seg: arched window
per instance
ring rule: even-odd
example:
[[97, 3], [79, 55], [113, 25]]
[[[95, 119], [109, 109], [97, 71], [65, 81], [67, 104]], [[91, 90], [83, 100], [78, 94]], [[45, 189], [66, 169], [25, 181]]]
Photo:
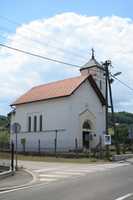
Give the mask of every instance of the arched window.
[[88, 120], [86, 120], [83, 124], [83, 129], [91, 129], [91, 128], [90, 124]]
[[29, 116], [28, 119], [28, 132], [31, 132], [31, 116]]
[[40, 119], [39, 123], [40, 125], [39, 130], [42, 131], [42, 123], [43, 117], [44, 116], [40, 115]]
[[37, 130], [37, 116], [34, 116], [34, 132], [38, 131]]

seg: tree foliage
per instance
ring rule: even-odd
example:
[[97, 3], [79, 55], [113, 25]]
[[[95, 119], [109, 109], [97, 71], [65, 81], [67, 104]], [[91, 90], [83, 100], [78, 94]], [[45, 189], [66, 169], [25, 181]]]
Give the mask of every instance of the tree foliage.
[[[123, 112], [125, 111], [121, 112], [114, 113], [115, 118], [115, 122], [120, 124], [124, 124], [131, 125], [133, 124], [133, 113]], [[112, 125], [111, 112], [110, 114], [109, 112], [109, 126], [113, 126]]]
[[9, 118], [5, 116], [0, 115], [0, 143], [8, 143], [9, 141], [9, 136], [10, 138], [9, 133]]
[[[117, 138], [119, 142], [119, 144], [123, 144], [125, 149], [125, 145], [130, 145], [132, 142], [130, 138], [129, 140], [129, 130], [132, 126], [132, 131], [133, 129], [133, 113], [123, 112], [116, 112], [118, 113], [114, 113], [116, 126], [116, 132], [114, 136], [112, 136], [112, 140], [114, 144]], [[109, 113], [109, 127], [111, 128], [113, 123], [112, 122], [111, 113]]]
[[10, 136], [8, 131], [0, 131], [0, 143], [5, 143], [5, 144], [9, 142], [9, 138]]

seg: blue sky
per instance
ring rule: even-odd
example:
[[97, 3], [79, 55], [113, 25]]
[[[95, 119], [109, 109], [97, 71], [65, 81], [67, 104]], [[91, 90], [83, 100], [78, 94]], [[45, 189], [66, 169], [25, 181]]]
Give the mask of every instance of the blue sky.
[[[103, 0], [24, 0], [20, 1], [16, 0], [1, 0], [0, 11], [0, 42], [20, 48], [35, 53], [80, 65], [84, 64], [90, 57], [89, 52], [92, 47], [95, 48], [98, 61], [102, 61], [106, 59], [111, 59], [116, 67], [115, 67], [114, 71], [122, 71], [121, 79], [125, 81], [130, 85], [133, 86], [132, 72], [133, 60], [132, 56], [133, 50], [133, 45], [131, 42], [133, 39], [133, 11], [132, 13], [133, 4], [133, 0], [109, 0], [111, 1]], [[55, 80], [78, 75], [79, 73], [77, 69], [68, 69], [68, 67], [55, 64], [39, 60], [38, 59], [23, 55], [0, 48], [0, 100], [0, 114], [5, 114], [9, 112], [9, 104], [25, 91], [36, 85]], [[117, 82], [113, 86], [115, 106], [117, 111], [124, 110], [133, 112], [133, 93], [125, 88]], [[19, 25], [3, 20], [2, 16], [19, 23]], [[43, 33], [45, 37], [42, 37], [35, 32]], [[76, 57], [74, 53], [80, 55], [85, 58]], [[3, 30], [3, 27], [11, 31]], [[28, 36], [29, 40], [23, 38]], [[35, 44], [34, 40], [40, 42]], [[45, 44], [41, 46], [38, 44], [40, 43]], [[65, 49], [61, 53], [61, 48]], [[72, 55], [69, 51], [73, 51]], [[30, 29], [34, 31], [27, 31]]]
[[50, 17], [56, 14], [58, 14], [64, 12], [77, 12], [75, 13], [91, 16], [108, 16], [117, 15], [117, 16], [133, 18], [133, 11], [132, 13], [133, 5], [133, 1], [131, 0], [125, 0], [127, 1], [121, 0], [108, 0], [110, 1], [104, 0], [36, 0], [38, 1], [32, 0], [25, 0], [21, 1], [15, 0], [1, 0], [0, 12], [2, 16], [3, 15], [15, 20], [16, 18], [20, 23], [27, 22], [34, 20], [38, 18]]

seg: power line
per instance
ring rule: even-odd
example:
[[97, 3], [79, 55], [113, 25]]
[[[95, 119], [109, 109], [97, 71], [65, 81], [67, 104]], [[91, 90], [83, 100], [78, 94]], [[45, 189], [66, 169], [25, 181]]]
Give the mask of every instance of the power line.
[[[4, 44], [0, 43], [0, 47], [1, 46], [5, 48], [7, 48], [11, 50], [17, 51], [28, 55], [40, 58], [46, 60], [54, 62], [61, 64], [70, 66], [78, 68], [82, 67], [78, 65], [65, 62], [55, 59], [54, 59], [47, 57], [43, 56], [33, 53], [32, 53], [28, 51], [23, 50], [9, 46]], [[111, 76], [117, 80], [122, 84], [128, 88], [133, 91], [133, 88], [131, 87], [126, 83], [122, 81], [110, 73]], [[94, 71], [96, 71], [95, 69]]]
[[[46, 45], [49, 46], [49, 45], [47, 45], [46, 43], [40, 41], [39, 40], [33, 39], [28, 37], [21, 34], [19, 34], [19, 37], [26, 39], [28, 42], [30, 40], [38, 44], [40, 44], [42, 46], [46, 47]], [[52, 48], [52, 53], [54, 51], [56, 52], [56, 55], [57, 53], [63, 53], [60, 51], [60, 52], [57, 52], [57, 50], [53, 50], [53, 48]], [[4, 28], [1, 29], [1, 27], [0, 27], [0, 30], [4, 29], [7, 30], [10, 33], [11, 31], [9, 31], [10, 30], [4, 27]], [[0, 35], [0, 37], [4, 38], [4, 39], [8, 39], [5, 36], [2, 35]], [[76, 57], [76, 59], [80, 59], [79, 57]], [[62, 56], [67, 58], [67, 56]], [[51, 50], [48, 50], [51, 51]], [[45, 44], [43, 45], [43, 44]], [[20, 42], [21, 42], [21, 41]], [[45, 46], [44, 45], [45, 45]]]
[[[74, 64], [66, 62], [56, 59], [54, 59], [40, 55], [33, 53], [31, 53], [31, 52], [20, 49], [13, 47], [0, 43], [0, 47], [1, 46], [8, 49], [22, 53], [28, 55], [32, 56], [46, 60], [54, 62], [61, 64], [67, 65], [73, 67], [79, 68], [80, 70], [81, 66]], [[100, 76], [96, 75], [98, 76], [94, 77], [94, 79], [99, 80], [104, 80], [102, 81], [106, 80]], [[97, 70], [95, 69], [91, 69], [91, 71], [97, 72]]]
[[[61, 51], [65, 51], [76, 56], [77, 57], [81, 57], [82, 59], [86, 59], [86, 58], [72, 51], [68, 50], [64, 50], [63, 48], [59, 47], [57, 48], [57, 46], [51, 45], [48, 43], [45, 44], [52, 47], [53, 47], [57, 49]], [[1, 19], [13, 24], [20, 26], [22, 26], [20, 23], [15, 21], [3, 16], [0, 16]], [[46, 37], [46, 35], [41, 32], [33, 30], [34, 29], [28, 28], [24, 28], [31, 32], [33, 32], [40, 35], [44, 37]], [[60, 43], [59, 42], [59, 41], [56, 40], [56, 42]]]
[[43, 56], [33, 53], [32, 53], [28, 51], [23, 50], [9, 46], [4, 44], [0, 43], [0, 47], [1, 46], [5, 48], [9, 48], [8, 49], [20, 52], [28, 55], [40, 58], [46, 60], [58, 63], [71, 66], [74, 67], [75, 67], [79, 68], [80, 66], [73, 64], [65, 62], [55, 59], [54, 59], [47, 57]]
[[110, 75], [118, 81], [129, 89], [133, 91], [133, 88], [131, 87], [126, 83], [122, 81], [113, 75], [112, 74]]
[[[74, 64], [70, 63], [55, 59], [47, 57], [33, 53], [31, 53], [31, 52], [20, 49], [13, 47], [0, 43], [0, 47], [1, 46], [8, 49], [15, 51], [20, 52], [24, 54], [25, 54], [36, 57], [46, 60], [54, 62], [61, 64], [67, 65], [78, 68], [81, 68], [81, 66]], [[90, 70], [92, 70], [96, 72], [96, 70], [92, 69]]]
[[[34, 56], [47, 60], [54, 62], [60, 63], [61, 64], [68, 65], [73, 67], [77, 67], [79, 68], [80, 66], [73, 64], [61, 61], [54, 59], [49, 58], [44, 56], [41, 56], [37, 54], [32, 53], [22, 50], [16, 48], [10, 47], [6, 45], [0, 44], [0, 46], [1, 46], [17, 51], [22, 52], [20, 53], [25, 53], [29, 55]], [[60, 50], [61, 51], [65, 51], [70, 53], [76, 56], [77, 58], [77, 56], [82, 58], [86, 58], [78, 54], [71, 51], [65, 50], [62, 48], [58, 47], [58, 48], [53, 45], [49, 45], [48, 43], [44, 43], [47, 45], [55, 48]], [[0, 16], [1, 19], [5, 20], [10, 23], [21, 26], [21, 24], [19, 22], [15, 21], [3, 16]], [[111, 74], [112, 77], [114, 78], [129, 89], [133, 91], [133, 88], [131, 87], [126, 83], [122, 81], [116, 77]], [[46, 36], [41, 32], [39, 32], [34, 30], [30, 28], [26, 28], [27, 30], [40, 34], [38, 35]], [[29, 38], [29, 39], [42, 44], [42, 42]], [[23, 35], [22, 37], [28, 38], [28, 37]], [[60, 41], [54, 40], [57, 42], [58, 42]]]
[[[118, 79], [117, 77], [111, 74], [110, 75], [117, 80], [122, 83], [121, 84], [123, 84], [125, 86], [128, 87], [130, 90], [133, 90], [133, 88], [131, 87], [128, 84], [120, 80], [120, 79]], [[112, 67], [115, 67], [114, 65], [111, 64]], [[125, 79], [126, 77], [125, 76], [123, 77]], [[115, 72], [113, 72], [115, 74]], [[116, 65], [116, 64], [115, 64]], [[117, 72], [116, 72], [117, 73]], [[120, 72], [121, 73], [121, 72]], [[122, 74], [123, 74], [123, 73]]]
[[[106, 79], [102, 78], [101, 78], [102, 77], [97, 75], [97, 77], [99, 77], [101, 79], [96, 78], [94, 78], [98, 80], [102, 79], [104, 81]], [[1, 35], [0, 36], [1, 38], [6, 39], [7, 39], [5, 36]], [[97, 69], [91, 69], [91, 71], [97, 72]], [[17, 50], [17, 49], [20, 50], [18, 48], [12, 47], [13, 48]], [[71, 64], [74, 68], [74, 65], [69, 63], [70, 66]], [[68, 62], [61, 61], [61, 62], [68, 63]], [[80, 65], [79, 68], [81, 67]], [[34, 42], [36, 42], [35, 40]], [[26, 50], [22, 50], [24, 51]], [[55, 60], [57, 60], [56, 58]], [[0, 28], [1, 28], [1, 27], [0, 26]], [[24, 37], [25, 37], [25, 36], [24, 35]], [[41, 43], [41, 42], [40, 41], [40, 43]], [[21, 42], [21, 44], [22, 44], [22, 43]], [[24, 45], [25, 45], [25, 44], [24, 43]], [[13, 49], [12, 48], [12, 50], [13, 50]], [[23, 53], [24, 53], [25, 52], [23, 52]], [[33, 54], [33, 53], [32, 52], [32, 54]], [[34, 52], [34, 54], [35, 54], [35, 53]], [[45, 56], [44, 55], [44, 57], [45, 57]], [[100, 67], [99, 66], [99, 68], [100, 68]], [[101, 68], [102, 70], [102, 67]]]

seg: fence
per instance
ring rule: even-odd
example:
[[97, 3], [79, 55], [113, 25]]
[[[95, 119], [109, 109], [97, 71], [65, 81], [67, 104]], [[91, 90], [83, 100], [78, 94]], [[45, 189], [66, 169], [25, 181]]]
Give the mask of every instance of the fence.
[[18, 151], [18, 153], [26, 155], [40, 155], [47, 156], [64, 157], [70, 157], [68, 158], [77, 157], [90, 157], [101, 158], [104, 156], [104, 152], [102, 148], [101, 144], [99, 144], [94, 148], [84, 149], [86, 148], [81, 148], [76, 137], [73, 141], [73, 144], [75, 145], [69, 147], [68, 145], [65, 149], [65, 147], [61, 147], [58, 142], [57, 138], [53, 138], [53, 141], [51, 147], [46, 147], [46, 143], [45, 145], [44, 142], [39, 139], [36, 142], [34, 146], [35, 147], [32, 147], [26, 143], [26, 139], [25, 141], [23, 137], [23, 142], [21, 138], [21, 143], [18, 144], [20, 144], [17, 149]]

